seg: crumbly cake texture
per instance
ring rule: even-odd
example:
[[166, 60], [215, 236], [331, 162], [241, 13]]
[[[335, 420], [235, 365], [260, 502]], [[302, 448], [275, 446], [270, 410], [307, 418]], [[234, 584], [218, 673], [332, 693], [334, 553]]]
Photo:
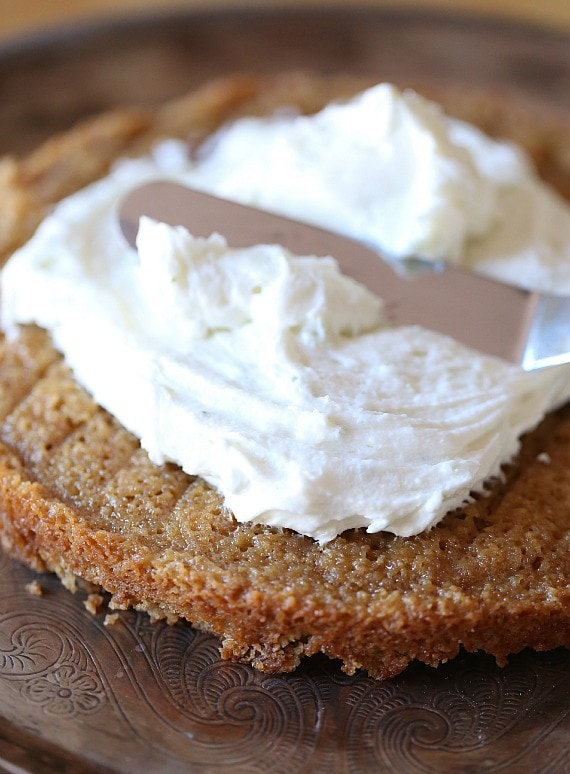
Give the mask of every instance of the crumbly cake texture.
[[[456, 655], [462, 646], [469, 651], [485, 650], [504, 664], [508, 655], [528, 646], [540, 650], [570, 645], [570, 406], [548, 416], [537, 429], [525, 437], [519, 457], [506, 467], [503, 480], [490, 482], [488, 493], [449, 515], [433, 530], [408, 539], [350, 530], [324, 546], [293, 532], [237, 523], [225, 509], [221, 496], [200, 480], [186, 475], [173, 465], [153, 466], [135, 439], [80, 388], [45, 333], [34, 326], [23, 328], [15, 341], [0, 340], [0, 526], [2, 549], [33, 568], [56, 572], [70, 588], [77, 576], [110, 592], [115, 610], [132, 606], [169, 621], [182, 618], [221, 637], [223, 657], [248, 662], [266, 672], [292, 671], [303, 656], [321, 652], [341, 661], [347, 673], [362, 668], [380, 679], [395, 676], [415, 658], [433, 666]], [[297, 73], [263, 78], [233, 77], [212, 82], [187, 97], [153, 111], [122, 111], [96, 118], [47, 143], [24, 160], [6, 159], [0, 164], [0, 247], [4, 259], [29, 236], [52, 202], [104, 174], [115, 157], [144, 152], [158, 136], [175, 136], [197, 142], [222, 122], [243, 114], [265, 114], [287, 105], [314, 112], [334, 97], [345, 97], [368, 84], [364, 80]], [[542, 175], [570, 195], [570, 128], [562, 120], [495, 95], [427, 91], [453, 113], [476, 123], [489, 132], [515, 139], [531, 151]]]

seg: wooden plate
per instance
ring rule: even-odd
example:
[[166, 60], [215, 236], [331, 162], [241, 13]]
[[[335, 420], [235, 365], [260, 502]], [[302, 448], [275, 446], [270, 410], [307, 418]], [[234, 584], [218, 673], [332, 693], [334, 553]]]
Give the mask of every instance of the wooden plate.
[[[311, 658], [293, 675], [269, 676], [219, 660], [217, 641], [186, 626], [152, 625], [145, 615], [122, 613], [114, 626], [104, 626], [105, 611], [94, 615], [84, 608], [85, 592], [70, 595], [53, 576], [39, 576], [0, 556], [0, 764], [8, 772], [221, 772], [313, 772], [511, 772], [570, 772], [570, 652], [562, 650], [544, 654], [521, 652], [502, 670], [484, 655], [463, 655], [436, 670], [415, 664], [399, 677], [381, 684], [361, 674], [348, 678], [327, 659]], [[241, 70], [267, 72], [299, 67], [377, 75], [379, 79], [425, 79], [501, 89], [542, 103], [548, 111], [570, 111], [570, 39], [553, 32], [465, 17], [379, 10], [310, 11], [284, 10], [163, 15], [55, 29], [34, 38], [14, 41], [0, 49], [0, 152], [24, 152], [49, 135], [93, 113], [126, 103], [153, 104], [177, 95], [215, 75]], [[35, 597], [26, 586], [36, 579], [44, 593]]]

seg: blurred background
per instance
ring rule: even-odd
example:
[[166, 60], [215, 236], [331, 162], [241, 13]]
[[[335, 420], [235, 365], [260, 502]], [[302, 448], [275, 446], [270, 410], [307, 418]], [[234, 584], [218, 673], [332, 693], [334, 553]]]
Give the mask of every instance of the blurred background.
[[0, 154], [28, 152], [48, 137], [94, 114], [126, 105], [153, 106], [180, 95], [218, 75], [239, 72], [266, 73], [294, 69], [360, 74], [415, 86], [449, 83], [453, 87], [499, 91], [570, 115], [570, 0], [301, 0], [0, 0]]
[[521, 20], [535, 24], [570, 30], [570, 0], [391, 0], [356, 0], [352, 3], [345, 0], [0, 0], [0, 36], [18, 35], [41, 28], [71, 21], [107, 18], [113, 16], [137, 14], [194, 8], [198, 9], [292, 7], [345, 7], [350, 4], [356, 7], [415, 7], [423, 9], [439, 9], [468, 14], [476, 13], [509, 20]]

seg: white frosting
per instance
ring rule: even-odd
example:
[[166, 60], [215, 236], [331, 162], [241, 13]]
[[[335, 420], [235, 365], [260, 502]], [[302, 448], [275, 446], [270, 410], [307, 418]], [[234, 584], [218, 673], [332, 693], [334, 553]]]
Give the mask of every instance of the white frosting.
[[402, 93], [389, 84], [380, 84], [347, 103], [331, 104], [315, 117], [285, 116], [268, 119], [244, 118], [221, 130], [210, 141], [191, 176], [193, 185], [226, 197], [340, 231], [374, 245], [392, 257], [418, 256], [461, 264], [500, 279], [542, 291], [570, 295], [570, 211], [565, 201], [538, 180], [526, 155], [511, 143], [493, 141], [473, 126], [446, 117], [437, 105], [412, 92]]
[[[392, 253], [415, 253], [458, 260], [478, 249], [493, 264], [495, 247], [505, 236], [501, 202], [515, 198], [519, 189], [553, 206], [539, 208], [534, 233], [549, 237], [517, 244], [516, 264], [544, 249], [547, 260], [536, 260], [540, 281], [545, 281], [561, 259], [551, 245], [570, 245], [570, 218], [566, 209], [532, 177], [520, 153], [484, 138], [472, 128], [445, 120], [435, 108], [413, 95], [400, 96], [392, 87], [380, 86], [346, 106], [332, 106], [314, 119], [247, 120], [225, 130], [202, 160], [188, 163], [178, 144], [163, 144], [153, 158], [122, 162], [110, 176], [61, 202], [2, 272], [2, 326], [9, 332], [19, 323], [35, 322], [48, 329], [82, 384], [140, 440], [155, 462], [173, 461], [219, 488], [237, 519], [291, 528], [325, 542], [351, 526], [410, 535], [430, 527], [466, 498], [517, 452], [520, 434], [535, 425], [549, 408], [570, 397], [569, 368], [530, 373], [472, 351], [446, 337], [413, 327], [390, 329], [382, 324], [381, 301], [352, 280], [341, 275], [333, 258], [294, 257], [278, 245], [231, 251], [219, 234], [205, 240], [144, 218], [139, 233], [138, 252], [127, 247], [118, 228], [115, 207], [127, 190], [152, 177], [174, 177], [288, 212], [299, 199], [303, 216], [373, 238], [378, 217]], [[247, 175], [238, 169], [247, 149], [245, 168], [261, 170], [244, 194]], [[421, 171], [406, 188], [400, 173], [408, 163]], [[234, 131], [241, 146], [231, 164]], [[374, 151], [374, 125], [381, 140]], [[453, 213], [448, 230], [445, 209]], [[306, 187], [299, 175], [311, 175]], [[356, 133], [365, 124], [364, 138]]]

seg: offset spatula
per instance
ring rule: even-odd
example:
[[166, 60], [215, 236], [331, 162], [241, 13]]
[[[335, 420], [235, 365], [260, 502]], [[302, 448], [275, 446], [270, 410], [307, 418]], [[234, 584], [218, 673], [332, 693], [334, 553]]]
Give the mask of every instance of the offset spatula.
[[384, 300], [386, 321], [395, 325], [415, 324], [449, 335], [466, 345], [517, 364], [528, 370], [570, 362], [570, 298], [531, 292], [447, 265], [416, 262], [424, 270], [400, 273], [374, 249], [352, 239], [309, 225], [212, 196], [175, 183], [162, 181], [146, 184], [132, 191], [122, 202], [119, 213], [120, 225], [127, 240], [134, 246], [140, 217], [144, 215], [171, 225], [183, 225], [195, 236], [208, 236], [215, 231], [222, 234], [233, 248], [265, 243], [279, 243], [298, 255], [332, 255], [339, 263], [341, 270], [364, 284]]

